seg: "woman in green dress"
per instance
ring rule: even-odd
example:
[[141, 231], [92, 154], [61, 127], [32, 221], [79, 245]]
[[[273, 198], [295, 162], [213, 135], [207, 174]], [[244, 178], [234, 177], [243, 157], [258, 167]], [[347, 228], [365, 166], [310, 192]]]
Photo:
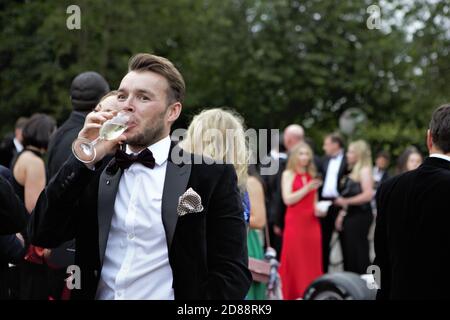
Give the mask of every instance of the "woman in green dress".
[[[251, 165], [248, 172], [249, 176], [247, 180], [247, 191], [250, 205], [249, 206], [250, 214], [249, 229], [247, 237], [248, 253], [250, 257], [258, 259], [264, 259], [264, 248], [263, 244], [264, 242], [262, 238], [264, 227], [266, 223], [266, 212], [264, 194], [264, 185], [254, 166]], [[254, 281], [252, 284], [247, 297], [248, 300], [266, 300], [266, 284]]]

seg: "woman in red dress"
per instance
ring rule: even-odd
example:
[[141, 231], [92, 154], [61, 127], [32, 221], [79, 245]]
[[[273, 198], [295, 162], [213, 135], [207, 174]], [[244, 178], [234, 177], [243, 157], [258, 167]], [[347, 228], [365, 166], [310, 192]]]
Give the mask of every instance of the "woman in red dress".
[[321, 229], [319, 220], [316, 215], [317, 190], [322, 182], [316, 178], [316, 171], [313, 161], [313, 153], [310, 147], [305, 143], [299, 143], [292, 151], [289, 157], [287, 167], [282, 176], [282, 194], [283, 200], [287, 207], [285, 218], [285, 227], [283, 233], [283, 243], [281, 253], [280, 273], [282, 285], [283, 298], [287, 300], [297, 299], [303, 297], [304, 291], [313, 280], [322, 275], [322, 260]]

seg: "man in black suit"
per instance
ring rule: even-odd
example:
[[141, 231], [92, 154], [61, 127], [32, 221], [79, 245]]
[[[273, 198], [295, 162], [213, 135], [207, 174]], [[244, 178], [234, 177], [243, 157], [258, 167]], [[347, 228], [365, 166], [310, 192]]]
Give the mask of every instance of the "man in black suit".
[[110, 90], [107, 82], [102, 75], [92, 71], [88, 71], [78, 75], [73, 79], [70, 90], [71, 101], [73, 110], [68, 118], [58, 129], [50, 139], [48, 151], [48, 177], [52, 178], [71, 154], [71, 147], [73, 142], [82, 128], [87, 114], [95, 108], [101, 98]]
[[388, 170], [390, 159], [389, 153], [385, 152], [386, 151], [382, 151], [377, 154], [377, 155], [375, 159], [375, 165], [373, 169], [374, 189], [376, 190], [378, 187], [380, 185], [384, 182], [389, 178], [389, 174]]
[[23, 258], [25, 251], [23, 244], [17, 237], [16, 233], [25, 229], [29, 215], [22, 201], [17, 196], [9, 182], [11, 178], [10, 170], [0, 165], [0, 300], [4, 300], [8, 299], [17, 298], [17, 283], [14, 282], [18, 279], [15, 275], [16, 269], [10, 268], [9, 263], [18, 264]]
[[[74, 78], [71, 84], [70, 91], [71, 102], [73, 110], [68, 118], [52, 136], [49, 143], [47, 169], [48, 181], [55, 175], [67, 159], [72, 154], [71, 147], [73, 142], [82, 128], [87, 114], [95, 108], [99, 101], [110, 89], [108, 84], [104, 77], [96, 72], [89, 71], [81, 73]], [[59, 297], [64, 278], [66, 277], [66, 268], [74, 263], [74, 258], [75, 244], [74, 240], [70, 240], [53, 249], [47, 261], [51, 267], [49, 275], [52, 291], [55, 297]]]
[[11, 172], [8, 168], [3, 166], [4, 165], [0, 165], [0, 176], [1, 176], [9, 182], [11, 183], [12, 181], [12, 176]]
[[22, 130], [29, 118], [21, 117], [15, 122], [15, 128], [14, 132], [6, 136], [0, 144], [0, 164], [8, 168], [10, 167], [12, 161], [17, 154], [23, 149], [22, 140], [23, 140], [22, 135]]
[[271, 246], [276, 250], [278, 259], [281, 255], [282, 241], [282, 237], [284, 226], [284, 222], [286, 207], [282, 199], [281, 182], [282, 174], [286, 167], [288, 155], [284, 152], [280, 152], [279, 148], [285, 150], [288, 152], [297, 144], [304, 140], [304, 130], [300, 125], [292, 124], [286, 127], [283, 132], [282, 138], [277, 146], [273, 146], [268, 156], [269, 160], [264, 158], [264, 163], [266, 163], [272, 168], [278, 168], [277, 172], [273, 174], [264, 174], [262, 167], [261, 170], [261, 175], [266, 185], [265, 192], [265, 196], [267, 212], [267, 218], [269, 229], [269, 237]]
[[21, 231], [25, 228], [28, 218], [28, 214], [23, 203], [17, 196], [13, 188], [7, 180], [5, 174], [7, 170], [1, 170], [0, 179], [0, 235], [4, 235], [16, 233]]
[[377, 194], [377, 206], [378, 210], [375, 234], [375, 248], [376, 258], [374, 264], [380, 268], [381, 274], [381, 287], [377, 295], [377, 299], [450, 299], [450, 279], [446, 276], [450, 262], [450, 243], [449, 239], [450, 211], [450, 201], [448, 201], [448, 190], [450, 190], [450, 104], [439, 107], [433, 114], [427, 134], [427, 145], [430, 155], [419, 168], [394, 177], [389, 179], [379, 187]]
[[[248, 267], [248, 258], [246, 238], [246, 228], [236, 174], [232, 165], [214, 164], [209, 165], [186, 153], [180, 158], [180, 149], [172, 144], [169, 135], [171, 126], [181, 113], [185, 89], [183, 77], [168, 59], [148, 54], [138, 54], [130, 60], [128, 73], [122, 80], [117, 96], [119, 103], [130, 117], [127, 130], [114, 141], [101, 140], [95, 146], [97, 155], [93, 162], [85, 164], [73, 157], [69, 158], [41, 195], [32, 216], [30, 231], [32, 244], [53, 247], [75, 236], [77, 245], [76, 262], [81, 271], [81, 288], [72, 290], [72, 298], [95, 299], [244, 299], [252, 282]], [[105, 120], [112, 118], [112, 113], [93, 112], [87, 116], [85, 125], [79, 134], [80, 138], [94, 140], [98, 135], [99, 128]], [[117, 148], [123, 141], [127, 144], [126, 151]], [[114, 159], [107, 155], [115, 153]]]
[[278, 217], [282, 214], [278, 213], [286, 208], [285, 207], [281, 198], [281, 188], [280, 184], [281, 174], [281, 170], [280, 166], [286, 166], [283, 164], [286, 160], [286, 156], [281, 136], [277, 133], [271, 137], [271, 149], [268, 155], [262, 159], [259, 169], [260, 169], [259, 173], [264, 182], [265, 188], [264, 187], [266, 210], [266, 216], [268, 227], [270, 246], [276, 250], [278, 258], [280, 256], [281, 246], [281, 239], [280, 235], [274, 233], [274, 226], [278, 225]]
[[[320, 200], [334, 201], [339, 195], [339, 183], [345, 173], [347, 166], [344, 148], [344, 141], [340, 134], [336, 133], [331, 133], [324, 138], [323, 150], [325, 151], [325, 156], [322, 161], [321, 166], [318, 170], [323, 179], [323, 184], [319, 191], [319, 196]], [[335, 226], [335, 221], [340, 209], [341, 208], [333, 204], [329, 207], [326, 217], [320, 218], [321, 222], [322, 238], [322, 251], [323, 271], [324, 273], [328, 272], [330, 252], [330, 243]]]

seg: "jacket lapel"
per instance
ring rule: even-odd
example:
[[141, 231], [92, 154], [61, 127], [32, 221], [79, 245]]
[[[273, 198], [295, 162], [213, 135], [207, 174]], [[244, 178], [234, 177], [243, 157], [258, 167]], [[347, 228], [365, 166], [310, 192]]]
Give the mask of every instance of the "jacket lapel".
[[172, 242], [178, 217], [177, 211], [178, 201], [179, 197], [186, 191], [187, 185], [190, 177], [191, 169], [191, 164], [182, 164], [178, 165], [173, 163], [170, 158], [171, 153], [170, 151], [167, 164], [165, 180], [162, 199], [162, 219], [165, 230], [167, 243], [169, 252], [171, 247]]
[[111, 224], [111, 220], [114, 213], [114, 206], [120, 180], [123, 171], [120, 169], [113, 171], [108, 170], [109, 164], [103, 171], [100, 177], [98, 193], [98, 213], [99, 247], [99, 255], [101, 264], [102, 266]]
[[[178, 218], [177, 209], [179, 197], [185, 192], [190, 177], [191, 169], [191, 164], [183, 164], [177, 165], [171, 161], [170, 156], [172, 149], [177, 147], [172, 146], [167, 165], [162, 200], [162, 219], [166, 235], [168, 250], [170, 250]], [[103, 264], [104, 255], [106, 250], [107, 242], [111, 224], [111, 220], [114, 213], [114, 208], [115, 200], [118, 189], [121, 176], [123, 171], [121, 169], [115, 170], [107, 170], [111, 166], [111, 162], [103, 171], [100, 177], [98, 195], [98, 219], [99, 241], [99, 255], [101, 264]]]
[[348, 169], [347, 170], [347, 165], [345, 151], [344, 152], [344, 153], [339, 170], [338, 175], [339, 181], [342, 177], [342, 176], [346, 174]]

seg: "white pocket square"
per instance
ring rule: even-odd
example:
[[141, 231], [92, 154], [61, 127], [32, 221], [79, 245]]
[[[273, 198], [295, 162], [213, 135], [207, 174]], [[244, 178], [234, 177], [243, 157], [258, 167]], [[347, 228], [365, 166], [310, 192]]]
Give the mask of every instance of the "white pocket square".
[[201, 197], [191, 188], [189, 188], [183, 195], [179, 197], [179, 200], [177, 209], [177, 213], [180, 217], [190, 213], [197, 213], [203, 211], [203, 207], [201, 201]]

